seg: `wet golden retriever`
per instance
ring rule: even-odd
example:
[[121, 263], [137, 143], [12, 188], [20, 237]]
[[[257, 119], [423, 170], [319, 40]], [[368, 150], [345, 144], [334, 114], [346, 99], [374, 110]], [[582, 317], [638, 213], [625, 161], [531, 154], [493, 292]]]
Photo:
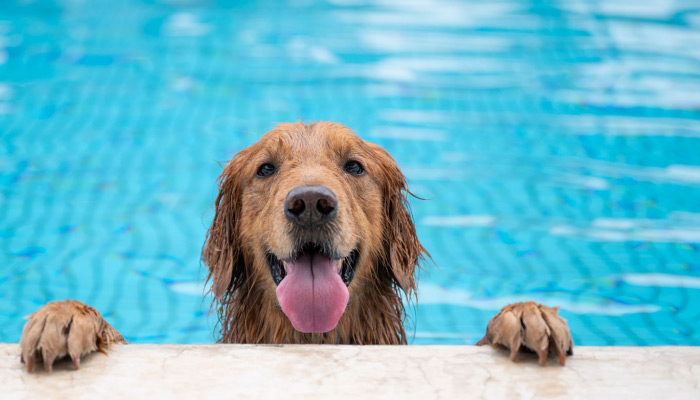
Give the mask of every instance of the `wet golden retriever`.
[[[406, 344], [404, 298], [411, 299], [416, 295], [415, 269], [428, 255], [417, 238], [407, 199], [408, 191], [405, 179], [392, 157], [377, 145], [364, 141], [339, 123], [282, 123], [230, 161], [219, 178], [219, 193], [215, 202], [215, 215], [207, 236], [202, 256], [208, 269], [221, 329], [220, 343]], [[68, 301], [49, 304], [30, 316], [21, 338], [22, 360], [31, 372], [35, 362], [41, 360], [48, 371], [56, 358], [70, 356], [78, 369], [81, 356], [124, 339], [95, 309], [78, 302]], [[486, 336], [479, 342], [510, 347], [512, 360], [522, 345], [537, 352], [544, 363], [549, 352], [557, 354], [561, 363], [573, 347], [567, 326], [556, 310], [529, 302], [507, 306], [489, 323]]]

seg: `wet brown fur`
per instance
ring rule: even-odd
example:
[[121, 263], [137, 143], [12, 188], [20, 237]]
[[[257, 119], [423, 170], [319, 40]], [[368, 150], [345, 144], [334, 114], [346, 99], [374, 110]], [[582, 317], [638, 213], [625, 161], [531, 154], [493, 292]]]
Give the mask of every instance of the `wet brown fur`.
[[[215, 202], [215, 216], [208, 232], [202, 260], [208, 267], [221, 330], [220, 343], [276, 343], [406, 344], [407, 340], [404, 327], [405, 311], [402, 295], [411, 300], [415, 294], [415, 268], [427, 253], [418, 240], [407, 200], [408, 191], [405, 179], [392, 157], [379, 146], [361, 140], [349, 129], [339, 124], [321, 122], [312, 124], [296, 123], [281, 124], [261, 138], [258, 142], [243, 150], [230, 161], [219, 178], [219, 193]], [[349, 286], [350, 298], [348, 305], [335, 330], [322, 334], [301, 333], [295, 330], [279, 306], [275, 293], [275, 286], [265, 257], [268, 251], [282, 258], [290, 254], [298, 244], [284, 215], [283, 205], [285, 196], [291, 189], [301, 185], [323, 185], [332, 190], [338, 198], [338, 214], [332, 228], [334, 234], [333, 245], [338, 254], [347, 255], [355, 247], [360, 252], [354, 279]], [[354, 176], [344, 171], [343, 166], [350, 159], [359, 161], [367, 172], [362, 176]], [[273, 176], [262, 179], [255, 174], [259, 166], [269, 161], [280, 168]]]

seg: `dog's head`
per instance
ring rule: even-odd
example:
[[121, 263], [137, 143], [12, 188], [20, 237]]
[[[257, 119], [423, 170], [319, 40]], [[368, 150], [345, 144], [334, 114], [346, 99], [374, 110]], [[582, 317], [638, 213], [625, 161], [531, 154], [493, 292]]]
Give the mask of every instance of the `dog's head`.
[[409, 297], [415, 288], [414, 270], [425, 251], [418, 241], [406, 199], [407, 191], [405, 179], [391, 156], [377, 145], [363, 141], [347, 128], [335, 123], [280, 124], [253, 145], [241, 151], [225, 168], [220, 178], [214, 218], [203, 253], [203, 260], [209, 268], [214, 296], [219, 299], [256, 284], [278, 303], [298, 332], [326, 332], [334, 329], [345, 309], [349, 299], [354, 299], [363, 286], [390, 286], [394, 291], [403, 290]]

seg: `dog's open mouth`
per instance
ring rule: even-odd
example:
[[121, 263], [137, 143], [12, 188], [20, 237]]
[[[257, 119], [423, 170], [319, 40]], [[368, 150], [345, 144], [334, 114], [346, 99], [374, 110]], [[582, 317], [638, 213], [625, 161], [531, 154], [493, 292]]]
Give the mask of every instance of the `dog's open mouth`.
[[[348, 286], [353, 281], [357, 261], [359, 254], [357, 250], [352, 250], [348, 256], [342, 259], [342, 264], [339, 273], [345, 285]], [[273, 254], [268, 251], [267, 256], [268, 263], [272, 277], [276, 285], [279, 285], [286, 275], [286, 271], [285, 264], [291, 261], [284, 262], [280, 260]], [[307, 243], [299, 248], [299, 249], [291, 259], [296, 260], [305, 255], [318, 253], [330, 259], [333, 257], [326, 255], [329, 253], [321, 246], [314, 243]]]
[[349, 298], [348, 286], [353, 278], [358, 255], [355, 249], [347, 257], [339, 258], [331, 256], [324, 246], [313, 243], [307, 243], [299, 248], [289, 260], [281, 261], [274, 254], [268, 253], [268, 261], [273, 279], [278, 286], [276, 292], [280, 305], [296, 330], [303, 332], [326, 332], [334, 329], [345, 309]]

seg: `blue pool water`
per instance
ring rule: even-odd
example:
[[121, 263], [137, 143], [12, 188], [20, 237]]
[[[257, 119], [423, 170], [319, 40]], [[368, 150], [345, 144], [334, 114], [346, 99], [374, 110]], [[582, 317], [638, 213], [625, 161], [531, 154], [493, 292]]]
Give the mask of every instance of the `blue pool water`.
[[697, 1], [545, 0], [452, 1], [444, 0], [297, 0], [293, 1], [99, 0], [27, 1], [0, 2], [0, 341], [18, 341], [25, 316], [47, 301], [74, 297], [97, 307], [131, 342], [196, 343], [215, 341], [215, 322], [203, 293], [205, 272], [199, 257], [215, 194], [215, 180], [224, 162], [280, 121], [334, 120], [352, 127], [365, 139], [381, 144], [398, 160], [415, 193], [431, 200], [412, 202], [419, 235], [438, 266], [426, 265], [420, 280], [419, 301], [412, 314], [416, 343], [472, 343], [480, 338], [490, 317], [504, 304], [528, 298], [560, 306], [578, 345], [700, 344], [700, 5]]

